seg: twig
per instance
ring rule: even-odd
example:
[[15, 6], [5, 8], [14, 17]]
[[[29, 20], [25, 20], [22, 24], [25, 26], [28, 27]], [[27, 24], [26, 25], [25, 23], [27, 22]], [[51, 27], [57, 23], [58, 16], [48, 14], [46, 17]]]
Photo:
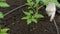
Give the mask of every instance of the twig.
[[7, 15], [20, 8], [27, 5], [27, 3], [23, 4], [25, 5], [19, 6], [18, 7], [13, 9], [10, 11], [4, 14], [5, 17]]
[[57, 32], [57, 34], [59, 34], [59, 29], [57, 24], [54, 18], [53, 22], [54, 20], [54, 24], [56, 28]]

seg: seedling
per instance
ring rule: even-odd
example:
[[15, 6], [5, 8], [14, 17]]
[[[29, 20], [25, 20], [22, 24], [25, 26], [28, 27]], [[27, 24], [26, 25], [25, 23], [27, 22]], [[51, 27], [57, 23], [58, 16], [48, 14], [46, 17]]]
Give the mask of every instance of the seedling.
[[38, 17], [39, 18], [43, 18], [44, 16], [42, 14], [38, 14], [36, 11], [35, 15], [32, 10], [28, 10], [30, 11], [23, 11], [23, 12], [26, 16], [21, 19], [26, 19], [27, 20], [27, 24], [30, 24], [35, 22], [36, 24], [37, 22]]
[[[22, 20], [26, 19], [27, 20], [27, 24], [36, 23], [37, 23], [37, 19], [40, 18], [44, 18], [44, 16], [43, 15], [38, 13], [38, 9], [40, 0], [36, 0], [36, 2], [35, 2], [32, 0], [27, 0], [28, 9], [29, 8], [33, 10], [23, 11], [23, 12], [26, 16], [20, 19], [24, 19]], [[36, 10], [35, 11], [35, 9], [36, 9]], [[34, 11], [34, 12], [33, 13], [33, 11]]]

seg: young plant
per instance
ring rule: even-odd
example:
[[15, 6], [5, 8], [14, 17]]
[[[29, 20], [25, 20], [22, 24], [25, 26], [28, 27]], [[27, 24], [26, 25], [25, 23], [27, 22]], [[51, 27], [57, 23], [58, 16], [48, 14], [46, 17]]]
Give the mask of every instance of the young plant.
[[39, 18], [43, 18], [44, 16], [42, 14], [38, 14], [36, 11], [35, 15], [32, 10], [28, 10], [30, 11], [23, 11], [23, 12], [26, 16], [22, 18], [23, 20], [26, 19], [27, 20], [27, 24], [30, 24], [35, 22], [36, 24], [37, 22], [38, 17]]
[[[35, 2], [32, 0], [27, 0], [28, 9], [29, 8], [33, 10], [23, 11], [23, 12], [26, 16], [22, 18], [23, 20], [26, 19], [27, 20], [27, 24], [30, 24], [35, 22], [36, 23], [37, 23], [37, 19], [40, 18], [44, 18], [44, 16], [43, 15], [38, 13], [38, 9], [40, 0], [36, 0], [36, 2]], [[33, 13], [33, 11], [34, 11], [34, 12]]]

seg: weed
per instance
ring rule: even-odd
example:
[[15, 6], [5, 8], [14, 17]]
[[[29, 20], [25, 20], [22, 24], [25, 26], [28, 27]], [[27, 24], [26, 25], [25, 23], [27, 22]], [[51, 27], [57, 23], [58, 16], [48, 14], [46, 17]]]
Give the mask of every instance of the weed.
[[27, 4], [29, 9], [33, 9], [32, 10], [24, 11], [23, 12], [26, 16], [20, 19], [24, 19], [22, 20], [26, 19], [27, 20], [27, 24], [30, 24], [34, 22], [35, 23], [37, 23], [37, 19], [40, 18], [44, 18], [44, 16], [43, 15], [38, 13], [39, 4], [40, 0], [36, 0], [36, 2], [35, 2], [32, 0], [27, 0]]

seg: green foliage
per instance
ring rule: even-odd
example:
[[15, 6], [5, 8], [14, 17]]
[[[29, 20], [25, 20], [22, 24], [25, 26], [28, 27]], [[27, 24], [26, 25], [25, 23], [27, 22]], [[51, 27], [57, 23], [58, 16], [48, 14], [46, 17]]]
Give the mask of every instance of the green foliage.
[[2, 12], [0, 10], [0, 18], [4, 18], [4, 16]]
[[[10, 7], [9, 3], [8, 5], [6, 1], [7, 0], [0, 0], [0, 7], [4, 8], [9, 7]], [[2, 12], [0, 10], [0, 18], [4, 18], [4, 16]]]
[[[38, 18], [44, 18], [44, 16], [41, 14], [38, 13], [39, 2], [40, 2], [40, 0], [36, 0], [36, 2], [34, 2], [33, 0], [27, 0], [28, 9], [30, 7], [30, 9], [32, 9], [33, 10], [23, 11], [24, 14], [27, 15], [25, 17], [21, 18], [23, 21], [24, 19], [26, 20], [27, 24], [31, 24], [31, 23], [37, 23], [37, 20]], [[33, 11], [34, 11], [34, 12]], [[36, 12], [35, 11], [36, 11]], [[35, 12], [35, 13], [34, 12]]]
[[27, 0], [27, 4], [29, 7], [33, 7], [34, 3], [33, 0]]
[[36, 0], [36, 2], [34, 6], [34, 7], [38, 8], [39, 4], [39, 2], [42, 0]]
[[36, 2], [35, 2], [32, 0], [27, 0], [27, 4], [31, 9], [33, 7], [38, 8], [40, 0], [36, 0]]
[[49, 1], [50, 2], [54, 2], [57, 7], [60, 8], [60, 2], [59, 4], [58, 0], [42, 0], [40, 1], [44, 3], [44, 5], [47, 5]]
[[0, 29], [0, 34], [9, 34], [6, 32], [10, 29], [8, 28], [2, 28], [4, 29]]
[[30, 11], [23, 11], [23, 12], [26, 16], [22, 18], [23, 20], [26, 19], [27, 20], [27, 24], [31, 24], [33, 22], [37, 23], [37, 19], [39, 18], [43, 18], [44, 16], [40, 14], [36, 13], [34, 14], [32, 10], [28, 10]]
[[0, 1], [0, 7], [6, 8], [4, 7], [10, 7], [10, 5], [5, 2]]
[[7, 1], [5, 0], [0, 0], [1, 1]]

